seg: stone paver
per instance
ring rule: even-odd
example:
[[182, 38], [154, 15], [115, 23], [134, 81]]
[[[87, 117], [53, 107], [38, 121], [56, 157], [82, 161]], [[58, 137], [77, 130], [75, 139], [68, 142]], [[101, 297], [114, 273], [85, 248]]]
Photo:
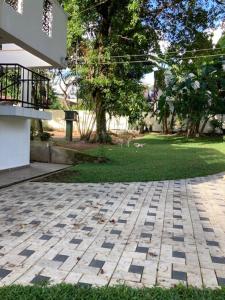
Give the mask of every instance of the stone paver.
[[169, 287], [179, 283], [200, 287], [205, 286], [214, 288], [225, 284], [225, 173], [203, 178], [184, 180], [139, 183], [91, 184], [63, 184], [28, 182], [0, 190], [0, 285], [11, 284], [28, 284], [46, 281], [53, 283], [65, 282], [74, 284], [99, 286], [106, 285], [125, 284], [136, 287], [151, 287], [155, 285]]

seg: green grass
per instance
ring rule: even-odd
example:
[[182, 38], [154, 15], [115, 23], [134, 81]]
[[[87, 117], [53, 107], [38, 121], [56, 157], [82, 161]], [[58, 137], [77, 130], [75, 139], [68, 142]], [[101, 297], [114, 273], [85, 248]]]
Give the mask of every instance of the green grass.
[[220, 138], [200, 138], [187, 141], [185, 137], [171, 136], [165, 136], [153, 134], [144, 137], [136, 142], [145, 144], [144, 148], [135, 148], [132, 143], [129, 148], [126, 146], [102, 146], [98, 148], [86, 151], [86, 153], [98, 156], [104, 156], [110, 159], [109, 163], [97, 164], [87, 163], [72, 167], [71, 171], [64, 173], [56, 178], [52, 177], [47, 180], [53, 181], [74, 182], [132, 182], [141, 181], [164, 180], [181, 179], [209, 175], [225, 171], [225, 142]]
[[214, 290], [206, 289], [202, 290], [198, 289], [181, 287], [181, 286], [171, 289], [151, 288], [153, 289], [134, 289], [126, 287], [104, 288], [84, 288], [68, 285], [61, 284], [53, 287], [41, 286], [29, 286], [25, 287], [19, 286], [12, 286], [0, 288], [0, 299], [3, 300], [82, 300], [140, 300], [191, 300], [220, 300], [225, 299], [225, 289], [218, 289]]

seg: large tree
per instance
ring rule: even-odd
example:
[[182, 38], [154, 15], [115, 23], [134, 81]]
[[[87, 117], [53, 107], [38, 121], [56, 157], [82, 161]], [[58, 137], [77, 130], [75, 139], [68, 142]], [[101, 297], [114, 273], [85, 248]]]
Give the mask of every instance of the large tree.
[[69, 65], [80, 73], [82, 79], [81, 84], [81, 89], [84, 93], [84, 97], [91, 99], [96, 113], [97, 127], [96, 141], [106, 142], [108, 138], [106, 127], [106, 113], [113, 114], [128, 115], [132, 118], [137, 117], [146, 108], [140, 80], [144, 73], [151, 71], [156, 62], [155, 53], [160, 53], [159, 41], [165, 40], [172, 45], [177, 45], [181, 47], [189, 43], [190, 37], [212, 26], [223, 9], [223, 5], [214, 0], [157, 0], [153, 1], [143, 0], [61, 0], [69, 15], [68, 40]]

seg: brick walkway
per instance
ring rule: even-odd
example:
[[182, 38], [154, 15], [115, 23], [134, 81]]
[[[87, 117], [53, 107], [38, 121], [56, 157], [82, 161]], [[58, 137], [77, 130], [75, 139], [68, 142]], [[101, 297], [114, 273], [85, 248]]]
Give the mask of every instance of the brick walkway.
[[61, 184], [28, 182], [8, 188], [0, 190], [0, 285], [16, 283], [27, 284], [47, 280], [53, 283], [66, 282], [71, 283], [90, 284], [99, 286], [123, 283], [136, 287], [159, 285], [167, 287], [182, 282], [187, 285], [214, 287], [225, 284], [225, 174], [187, 180], [122, 184]]

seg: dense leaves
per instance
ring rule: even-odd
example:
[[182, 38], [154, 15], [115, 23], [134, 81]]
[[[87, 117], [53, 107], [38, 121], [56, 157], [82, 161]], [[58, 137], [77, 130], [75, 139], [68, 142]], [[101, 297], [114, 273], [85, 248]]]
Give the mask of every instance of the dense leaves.
[[224, 14], [225, 10], [224, 5], [215, 0], [156, 0], [152, 1], [144, 0], [95, 0], [62, 0], [61, 2], [69, 15], [68, 38], [69, 65], [81, 75], [80, 90], [82, 98], [92, 104], [96, 113], [97, 125], [97, 140], [103, 142], [107, 140], [106, 125], [106, 111], [110, 115], [129, 115], [131, 122], [141, 117], [142, 112], [147, 111], [148, 106], [143, 96], [144, 92], [140, 82], [141, 77], [152, 70], [155, 65], [160, 66], [155, 56], [156, 53], [161, 54], [160, 42], [165, 41], [177, 49], [187, 49], [188, 45], [198, 38], [199, 34], [208, 28], [212, 28]]
[[[165, 134], [173, 130], [175, 114], [184, 125], [184, 129], [188, 134], [195, 135], [203, 132], [208, 121], [218, 115], [225, 114], [225, 78], [223, 54], [224, 50], [219, 48], [219, 43], [214, 52], [197, 55], [198, 51], [190, 52], [187, 50], [181, 59], [170, 58], [170, 61], [165, 70], [161, 70], [156, 77], [158, 88], [162, 90], [155, 113], [163, 124]], [[189, 49], [198, 49], [202, 51], [204, 44], [208, 44], [208, 49], [213, 49], [212, 43], [206, 34], [202, 32], [202, 37], [199, 39], [201, 35], [189, 45]], [[169, 118], [172, 118], [169, 130], [168, 129]]]
[[96, 113], [97, 123], [97, 140], [103, 142], [107, 140], [106, 127], [106, 112], [110, 115], [129, 115], [131, 120], [135, 119], [146, 109], [146, 102], [144, 98], [144, 91], [139, 82], [143, 74], [152, 70], [152, 64], [149, 65], [146, 57], [146, 65], [134, 64], [128, 62], [134, 59], [129, 55], [136, 55], [147, 54], [149, 49], [149, 40], [153, 40], [154, 48], [158, 45], [154, 30], [145, 23], [145, 19], [142, 15], [143, 6], [147, 5], [146, 1], [129, 0], [121, 1], [99, 1], [94, 3], [91, 1], [69, 0], [71, 1], [64, 1], [64, 7], [70, 15], [68, 36], [69, 62], [72, 68], [78, 64], [77, 71], [81, 74], [82, 80], [80, 86], [80, 97], [89, 103], [93, 104]]

